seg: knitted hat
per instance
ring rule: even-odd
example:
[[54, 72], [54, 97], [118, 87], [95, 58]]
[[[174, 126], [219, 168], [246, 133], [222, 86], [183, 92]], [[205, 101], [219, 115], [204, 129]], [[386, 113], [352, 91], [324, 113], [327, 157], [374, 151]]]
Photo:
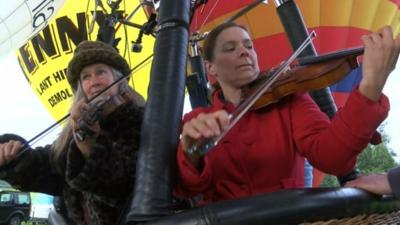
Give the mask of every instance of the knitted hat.
[[69, 62], [67, 70], [67, 78], [69, 83], [74, 91], [76, 91], [78, 82], [80, 77], [80, 73], [82, 69], [86, 66], [96, 63], [103, 63], [108, 65], [120, 71], [124, 75], [129, 74], [130, 68], [128, 64], [124, 58], [117, 52], [115, 48], [103, 42], [99, 41], [84, 41], [79, 44], [75, 50], [72, 60]]

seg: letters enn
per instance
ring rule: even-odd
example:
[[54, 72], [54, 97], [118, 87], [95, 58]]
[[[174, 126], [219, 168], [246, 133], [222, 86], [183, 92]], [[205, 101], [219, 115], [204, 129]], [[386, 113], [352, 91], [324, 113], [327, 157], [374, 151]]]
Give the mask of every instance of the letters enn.
[[[73, 51], [68, 43], [71, 41], [76, 45], [80, 42], [87, 39], [88, 35], [87, 33], [85, 13], [81, 12], [76, 14], [77, 18], [77, 26], [66, 16], [57, 18], [54, 23], [57, 28], [58, 33], [56, 35], [52, 24], [45, 27], [40, 33], [19, 49], [20, 57], [19, 61], [22, 67], [25, 67], [28, 73], [32, 75], [36, 70], [39, 64], [46, 64], [46, 57], [53, 58], [61, 55], [60, 50], [65, 53]], [[96, 20], [97, 24], [101, 24], [105, 19], [104, 13], [98, 10]], [[57, 35], [58, 37], [61, 49], [59, 47], [53, 37]]]

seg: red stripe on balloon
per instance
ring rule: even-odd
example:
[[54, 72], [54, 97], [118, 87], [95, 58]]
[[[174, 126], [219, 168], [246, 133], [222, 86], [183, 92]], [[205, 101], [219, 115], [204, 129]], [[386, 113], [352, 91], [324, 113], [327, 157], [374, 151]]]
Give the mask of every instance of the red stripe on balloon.
[[363, 45], [361, 38], [362, 35], [370, 33], [369, 31], [357, 28], [347, 27], [320, 27], [313, 29], [309, 30], [316, 30], [317, 36], [313, 42], [316, 49], [319, 54], [351, 48], [358, 47], [362, 47]]
[[279, 35], [274, 35], [266, 37], [259, 38], [254, 41], [255, 48], [258, 54], [258, 60], [261, 70], [268, 70], [272, 67], [276, 67], [281, 62], [289, 57], [292, 51], [289, 43], [287, 39], [285, 34], [277, 34]]
[[399, 9], [400, 7], [400, 0], [389, 0], [398, 6]]
[[339, 92], [332, 92], [332, 95], [337, 106], [339, 108], [343, 107], [347, 100], [349, 95], [349, 93]]
[[196, 11], [191, 25], [192, 30], [196, 30], [200, 29], [206, 19], [206, 23], [215, 19], [225, 14], [235, 11], [252, 3], [255, 1], [249, 0], [233, 1], [229, 1], [228, 5], [226, 0], [212, 0], [214, 1], [209, 1], [204, 5], [200, 6]]

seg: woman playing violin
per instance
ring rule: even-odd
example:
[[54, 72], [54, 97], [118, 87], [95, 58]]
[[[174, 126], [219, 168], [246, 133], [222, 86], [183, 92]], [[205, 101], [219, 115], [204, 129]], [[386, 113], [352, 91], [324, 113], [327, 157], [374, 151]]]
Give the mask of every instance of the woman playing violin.
[[95, 41], [84, 41], [78, 45], [70, 62], [67, 69], [67, 77], [75, 95], [71, 108], [71, 115], [67, 125], [63, 129], [55, 142], [51, 145], [28, 150], [19, 155], [24, 143], [16, 140], [0, 143], [0, 179], [4, 179], [19, 189], [26, 191], [40, 192], [63, 197], [68, 211], [68, 215], [74, 224], [108, 225], [117, 223], [117, 219], [132, 191], [135, 178], [136, 156], [139, 144], [144, 101], [141, 96], [129, 87], [127, 79], [122, 80], [101, 95], [107, 97], [129, 93], [132, 97], [120, 107], [106, 116], [86, 126], [91, 132], [82, 139], [77, 138], [79, 123], [84, 113], [90, 110], [93, 106], [87, 102], [119, 78], [130, 73], [129, 65], [117, 52], [114, 48], [104, 43]]
[[313, 166], [326, 173], [337, 175], [344, 175], [350, 172], [355, 164], [357, 156], [373, 138], [377, 127], [386, 118], [389, 108], [388, 98], [381, 93], [388, 76], [395, 66], [400, 50], [400, 37], [394, 38], [390, 27], [384, 27], [381, 32], [368, 35], [362, 37], [365, 46], [363, 64], [363, 78], [358, 87], [352, 91], [346, 104], [331, 121], [319, 109], [307, 93], [296, 93], [283, 98], [278, 102], [259, 109], [247, 112], [216, 146], [204, 156], [188, 150], [205, 140], [218, 137], [230, 123], [229, 116], [243, 100], [244, 90], [249, 84], [257, 79], [260, 73], [255, 50], [249, 34], [245, 28], [234, 23], [224, 23], [212, 30], [205, 41], [203, 48], [207, 72], [217, 80], [219, 87], [212, 96], [212, 106], [196, 109], [184, 116], [180, 145], [178, 149], [177, 158], [179, 176], [177, 180], [175, 191], [177, 195], [188, 198], [201, 193], [203, 203], [213, 202], [275, 191], [290, 188], [304, 187], [303, 165], [305, 156]]

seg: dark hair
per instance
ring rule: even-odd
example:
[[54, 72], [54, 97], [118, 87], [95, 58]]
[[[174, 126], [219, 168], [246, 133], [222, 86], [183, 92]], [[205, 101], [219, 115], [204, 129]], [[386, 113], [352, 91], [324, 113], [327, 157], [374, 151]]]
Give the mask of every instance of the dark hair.
[[204, 59], [208, 61], [212, 61], [213, 59], [213, 51], [215, 47], [216, 43], [216, 40], [220, 33], [226, 29], [233, 27], [238, 27], [246, 31], [248, 30], [243, 26], [232, 22], [226, 22], [217, 26], [213, 29], [211, 31], [207, 36], [203, 44], [203, 55]]

